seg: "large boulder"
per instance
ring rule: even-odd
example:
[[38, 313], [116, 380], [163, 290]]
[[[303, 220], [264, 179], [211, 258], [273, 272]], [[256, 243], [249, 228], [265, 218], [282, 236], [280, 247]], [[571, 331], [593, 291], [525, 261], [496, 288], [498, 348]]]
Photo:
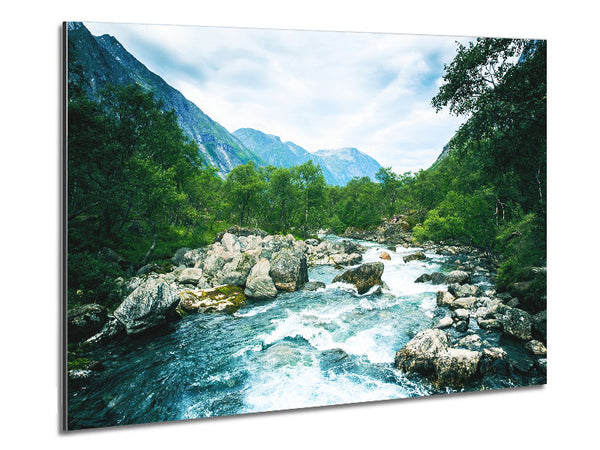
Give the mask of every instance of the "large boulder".
[[301, 288], [308, 280], [307, 260], [303, 252], [293, 249], [282, 249], [273, 255], [269, 275], [273, 281], [277, 289], [281, 291], [294, 291]]
[[200, 248], [198, 249], [191, 249], [184, 247], [177, 250], [172, 258], [173, 265], [177, 266], [194, 267], [198, 267], [202, 265], [203, 261], [206, 257], [206, 251]]
[[477, 302], [477, 298], [475, 297], [462, 297], [455, 299], [450, 306], [451, 308], [456, 309], [460, 308], [463, 309], [470, 310], [474, 308]]
[[426, 256], [423, 252], [419, 251], [412, 254], [404, 256], [403, 259], [404, 262], [407, 263], [414, 260], [425, 260]]
[[448, 291], [456, 297], [478, 297], [482, 295], [482, 291], [478, 286], [466, 284], [453, 283], [448, 286]]
[[506, 307], [506, 309], [501, 319], [504, 332], [520, 340], [528, 341], [532, 339], [532, 317], [529, 313], [517, 308]]
[[462, 386], [476, 374], [479, 362], [482, 356], [481, 352], [464, 349], [450, 348], [446, 351], [439, 354], [435, 361], [435, 371], [436, 375], [435, 382], [439, 387], [445, 386], [449, 386], [457, 388]]
[[446, 333], [438, 329], [427, 329], [420, 332], [399, 351], [395, 354], [395, 366], [399, 369], [408, 372], [412, 372], [419, 373], [425, 376], [433, 376], [435, 372], [435, 360], [438, 355], [448, 350], [449, 345], [449, 341]]
[[221, 312], [232, 313], [238, 310], [244, 303], [246, 298], [242, 289], [236, 286], [226, 285], [208, 289], [204, 289], [183, 291], [179, 294], [180, 300], [177, 310], [182, 315], [189, 313], [204, 313]]
[[436, 295], [436, 302], [438, 306], [443, 307], [451, 307], [455, 299], [455, 298], [450, 292], [446, 291], [438, 291]]
[[179, 273], [178, 280], [179, 283], [186, 284], [198, 285], [199, 282], [204, 279], [204, 277], [202, 269], [196, 268], [186, 268]]
[[274, 298], [277, 294], [277, 290], [273, 281], [269, 275], [270, 269], [270, 264], [268, 260], [262, 259], [251, 270], [246, 281], [246, 288], [244, 292], [247, 297], [262, 299]]
[[107, 321], [108, 317], [106, 308], [97, 304], [86, 304], [70, 309], [67, 314], [67, 320], [68, 342], [76, 342], [89, 337], [97, 333]]
[[432, 284], [437, 285], [443, 284], [447, 284], [447, 280], [446, 275], [440, 272], [435, 272], [430, 275], [430, 280]]
[[402, 371], [418, 373], [428, 378], [439, 388], [448, 387], [459, 388], [476, 375], [482, 352], [459, 348], [452, 348], [445, 332], [439, 329], [427, 329], [417, 334], [407, 345], [397, 352], [395, 359], [395, 366]]
[[353, 284], [356, 287], [359, 294], [363, 294], [365, 293], [374, 286], [383, 284], [381, 278], [384, 268], [384, 264], [380, 262], [373, 262], [371, 263], [366, 263], [354, 268], [350, 268], [341, 274], [337, 275], [333, 280], [333, 282], [344, 282]]
[[158, 278], [148, 278], [146, 282], [134, 290], [119, 306], [114, 312], [114, 317], [125, 326], [125, 330], [129, 335], [133, 335], [141, 333], [155, 327], [163, 325], [172, 317], [172, 313], [180, 300], [175, 286]]
[[467, 272], [459, 270], [455, 270], [453, 271], [452, 271], [446, 275], [446, 282], [449, 284], [457, 283], [462, 285], [470, 282], [470, 276]]

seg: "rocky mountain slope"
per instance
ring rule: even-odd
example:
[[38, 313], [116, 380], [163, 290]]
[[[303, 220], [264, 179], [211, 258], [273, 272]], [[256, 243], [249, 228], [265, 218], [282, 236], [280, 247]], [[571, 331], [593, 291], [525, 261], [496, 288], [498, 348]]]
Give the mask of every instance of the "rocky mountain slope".
[[250, 152], [222, 126], [213, 120], [159, 76], [152, 72], [125, 49], [114, 37], [107, 35], [93, 36], [81, 22], [69, 22], [67, 27], [68, 47], [69, 75], [75, 70], [82, 70], [84, 78], [90, 83], [87, 88], [91, 96], [97, 98], [103, 87], [108, 84], [127, 84], [136, 83], [154, 94], [156, 98], [162, 101], [166, 110], [175, 110], [179, 124], [184, 131], [198, 143], [202, 155], [208, 163], [217, 167], [222, 174], [227, 173], [234, 167], [252, 160], [260, 164], [264, 163], [260, 158]]
[[243, 128], [231, 134], [225, 128], [211, 118], [158, 75], [152, 72], [124, 48], [117, 39], [109, 35], [93, 36], [81, 22], [68, 22], [67, 27], [69, 78], [73, 77], [75, 72], [80, 71], [87, 83], [86, 90], [92, 98], [99, 98], [102, 90], [107, 84], [138, 84], [161, 100], [166, 110], [175, 110], [180, 127], [198, 143], [201, 155], [207, 163], [218, 168], [220, 175], [225, 176], [232, 168], [253, 160], [258, 166], [272, 165], [276, 167], [291, 167], [311, 160], [322, 168], [326, 182], [331, 185], [343, 186], [354, 177], [367, 176], [374, 180], [374, 175], [381, 166], [372, 158], [354, 148], [331, 150], [322, 150], [312, 153], [291, 142], [282, 142], [279, 137], [249, 128]]

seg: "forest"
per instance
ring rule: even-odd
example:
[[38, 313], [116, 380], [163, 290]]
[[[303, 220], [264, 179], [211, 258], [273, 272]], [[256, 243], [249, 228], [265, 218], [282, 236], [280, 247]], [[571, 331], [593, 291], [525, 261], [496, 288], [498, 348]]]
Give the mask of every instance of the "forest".
[[431, 167], [417, 172], [396, 173], [390, 168], [381, 168], [373, 182], [368, 178], [355, 178], [343, 187], [327, 186], [321, 168], [310, 162], [291, 168], [260, 167], [251, 162], [236, 167], [223, 178], [200, 159], [197, 144], [187, 137], [177, 124], [177, 117], [138, 85], [107, 86], [99, 99], [91, 99], [84, 88], [86, 81], [75, 68], [70, 68], [68, 93], [67, 212], [69, 306], [94, 302], [113, 308], [120, 300], [115, 279], [130, 276], [149, 263], [170, 268], [170, 258], [179, 247], [195, 248], [210, 243], [217, 233], [234, 224], [261, 228], [269, 232], [307, 238], [324, 229], [340, 235], [349, 227], [369, 230], [399, 215], [417, 243], [432, 240], [471, 245], [499, 255], [501, 261], [496, 280], [499, 288], [527, 276], [528, 267], [546, 265], [546, 41], [480, 38], [465, 46], [458, 43], [456, 56], [446, 68], [442, 85], [431, 103], [438, 112], [444, 108], [466, 120], [449, 143], [447, 155]]

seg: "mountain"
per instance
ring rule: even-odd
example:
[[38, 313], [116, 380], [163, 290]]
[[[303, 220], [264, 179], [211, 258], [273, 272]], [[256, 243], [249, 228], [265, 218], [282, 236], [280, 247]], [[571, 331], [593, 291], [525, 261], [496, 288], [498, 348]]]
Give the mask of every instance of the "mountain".
[[232, 134], [212, 119], [159, 76], [151, 71], [124, 48], [117, 39], [109, 35], [93, 36], [81, 22], [67, 22], [69, 77], [74, 76], [73, 71], [80, 71], [87, 82], [86, 91], [91, 98], [98, 99], [103, 88], [108, 84], [137, 84], [161, 101], [165, 110], [175, 110], [179, 124], [186, 134], [198, 143], [200, 153], [207, 163], [216, 167], [222, 177], [238, 165], [253, 161], [259, 166], [272, 165], [276, 167], [291, 167], [311, 160], [322, 168], [326, 182], [331, 185], [343, 186], [354, 177], [369, 176], [373, 181], [376, 172], [381, 166], [372, 158], [353, 148], [333, 150], [322, 150], [312, 153], [291, 142], [282, 142], [279, 137], [249, 128], [242, 128]]
[[68, 22], [67, 28], [69, 75], [79, 67], [83, 72], [84, 78], [89, 81], [88, 94], [97, 99], [102, 88], [108, 84], [138, 84], [146, 90], [153, 93], [155, 97], [163, 102], [165, 110], [175, 110], [181, 129], [198, 143], [201, 154], [209, 164], [216, 166], [223, 175], [236, 166], [253, 160], [260, 165], [265, 163], [259, 157], [253, 154], [222, 126], [205, 114], [193, 103], [185, 98], [182, 94], [145, 66], [132, 55], [111, 35], [93, 36], [81, 22]]
[[366, 176], [375, 182], [375, 175], [381, 166], [375, 159], [361, 152], [355, 148], [340, 148], [342, 149], [319, 150], [313, 153], [321, 162], [321, 166], [335, 175], [338, 181], [337, 185], [344, 185], [354, 177], [362, 177]]
[[334, 150], [322, 150], [312, 153], [292, 142], [282, 142], [280, 137], [262, 132], [251, 128], [242, 128], [232, 133], [243, 145], [266, 161], [266, 163], [278, 167], [291, 167], [312, 160], [315, 165], [321, 166], [326, 182], [331, 185], [343, 186], [354, 177], [360, 177], [367, 176], [375, 181], [375, 174], [381, 167], [377, 161], [365, 154], [354, 148], [346, 148]]
[[260, 157], [268, 164], [278, 167], [283, 167], [287, 168], [302, 164], [310, 160], [317, 165], [321, 165], [324, 177], [327, 183], [333, 185], [338, 185], [338, 178], [327, 169], [322, 163], [318, 157], [292, 142], [282, 142], [280, 137], [262, 132], [251, 128], [243, 128], [233, 132], [233, 135], [247, 148]]

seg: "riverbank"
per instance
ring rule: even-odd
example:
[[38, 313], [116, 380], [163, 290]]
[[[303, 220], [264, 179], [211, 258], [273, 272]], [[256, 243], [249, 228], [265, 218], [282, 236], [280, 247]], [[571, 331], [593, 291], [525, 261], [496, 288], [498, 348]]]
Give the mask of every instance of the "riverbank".
[[[174, 257], [174, 270], [164, 274], [145, 273], [123, 283], [132, 290], [104, 327], [72, 355], [70, 377], [73, 427], [104, 426], [111, 423], [175, 419], [426, 395], [448, 391], [488, 389], [546, 382], [541, 370], [543, 356], [531, 356], [525, 345], [531, 340], [518, 340], [510, 323], [519, 323], [522, 316], [512, 298], [493, 292], [494, 265], [483, 252], [461, 253], [466, 248], [428, 245], [424, 247], [396, 246], [330, 236], [304, 241], [233, 229], [217, 237], [211, 246], [201, 249], [181, 249]], [[338, 277], [359, 267], [380, 267], [384, 270], [369, 288], [362, 289]], [[419, 353], [421, 342], [436, 342], [436, 352]], [[147, 386], [140, 392], [133, 392], [123, 386]], [[495, 320], [503, 327], [485, 327], [486, 321]], [[224, 279], [237, 282], [222, 292]], [[196, 399], [195, 406], [187, 404], [189, 398]], [[425, 366], [412, 362], [427, 359]], [[253, 291], [253, 280], [261, 280]], [[116, 410], [124, 418], [115, 420]], [[231, 400], [231, 407], [220, 403]], [[213, 291], [217, 297], [203, 294]]]

